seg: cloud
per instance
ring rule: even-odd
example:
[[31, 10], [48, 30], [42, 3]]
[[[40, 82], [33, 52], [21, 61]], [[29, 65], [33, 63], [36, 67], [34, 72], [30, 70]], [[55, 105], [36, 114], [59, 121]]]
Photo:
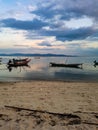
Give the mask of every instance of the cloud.
[[37, 44], [40, 46], [44, 46], [49, 47], [53, 46], [47, 41], [43, 41], [43, 42]]
[[53, 17], [53, 16], [57, 14], [54, 9], [53, 11], [52, 9], [53, 5], [50, 4], [46, 6], [38, 6], [40, 7], [36, 10], [30, 12], [37, 15], [38, 15], [46, 19], [49, 19]]
[[37, 9], [37, 7], [32, 5], [28, 5], [27, 9], [30, 11], [33, 11]]
[[[56, 42], [56, 40], [64, 42], [64, 41], [68, 41], [83, 40], [91, 40], [95, 41], [98, 37], [98, 29], [94, 29], [93, 27], [81, 27], [83, 28], [73, 29], [69, 28], [63, 29], [61, 28], [57, 29], [59, 28], [55, 29], [51, 29], [49, 30], [43, 29], [36, 31], [37, 33], [36, 38], [40, 38], [39, 37], [43, 39], [46, 37], [54, 37]], [[27, 37], [30, 39], [34, 39], [34, 37], [36, 36], [32, 35], [32, 31], [31, 34], [29, 33], [26, 34], [26, 38]]]
[[57, 40], [64, 41], [79, 40], [85, 39], [90, 36], [94, 33], [95, 33], [95, 30], [91, 27], [87, 27], [89, 28], [84, 28], [74, 29], [70, 29], [66, 28], [66, 30], [64, 29], [59, 30], [61, 29], [57, 30], [59, 29], [56, 30], [41, 30], [43, 31], [39, 33], [42, 35], [53, 36], [55, 36]]
[[93, 18], [98, 19], [98, 3], [97, 5], [98, 1], [96, 0], [81, 0], [83, 1], [79, 0], [62, 0], [62, 3], [61, 0], [54, 0], [50, 2], [45, 3], [47, 2], [44, 1], [44, 7], [43, 4], [40, 4], [38, 9], [34, 11], [30, 12], [33, 13], [34, 13], [45, 18], [49, 19], [53, 17], [58, 14], [62, 15], [61, 16], [61, 19], [68, 20], [72, 18], [78, 18], [84, 16], [92, 17]]
[[[47, 22], [45, 22], [41, 20], [35, 19], [31, 21], [26, 21], [18, 20], [10, 18], [8, 19], [4, 19], [0, 21], [1, 25], [1, 26], [6, 27], [7, 27], [19, 30], [26, 30], [28, 33], [25, 35], [24, 36], [28, 39], [33, 39], [35, 37], [41, 38], [45, 38], [45, 36], [49, 36], [53, 37], [52, 36], [56, 37], [56, 40], [63, 41], [82, 40], [85, 39], [89, 37], [93, 37], [96, 32], [96, 30], [91, 27], [86, 27], [71, 29], [72, 28], [63, 27], [60, 23], [57, 27], [54, 23], [52, 24], [51, 22], [51, 24]], [[41, 46], [46, 44], [47, 43], [43, 43]], [[48, 43], [46, 46], [50, 46]], [[46, 28], [48, 25], [49, 29]]]
[[81, 40], [85, 39], [94, 33], [94, 30], [91, 28], [81, 28], [77, 29], [74, 29], [73, 31], [73, 29], [66, 32], [62, 34], [61, 33], [55, 37], [59, 40], [63, 40], [61, 41], [69, 40], [67, 41], [76, 40]]
[[0, 21], [0, 24], [4, 27], [8, 27], [16, 29], [25, 30], [36, 30], [40, 29], [45, 26], [47, 25], [47, 23], [40, 21], [42, 20], [35, 19], [31, 21], [26, 21], [18, 20], [11, 18], [6, 18], [8, 19], [4, 19]]
[[[81, 40], [86, 39], [89, 37], [93, 38], [94, 34], [96, 31], [96, 29], [93, 29], [93, 23], [88, 27], [85, 26], [89, 24], [85, 22], [85, 23], [84, 27], [82, 23], [81, 23], [82, 25], [80, 29], [80, 22], [78, 27], [79, 28], [69, 28], [66, 23], [66, 21], [71, 21], [71, 19], [74, 19], [75, 21], [79, 20], [77, 21], [81, 22], [81, 18], [83, 22], [85, 16], [85, 20], [89, 19], [94, 19], [97, 23], [98, 11], [98, 7], [97, 0], [74, 0], [62, 0], [62, 3], [61, 0], [55, 0], [49, 1], [41, 0], [39, 3], [37, 0], [36, 4], [27, 5], [28, 11], [30, 11], [29, 13], [36, 16], [37, 17], [32, 20], [20, 20], [13, 18], [8, 18], [0, 20], [0, 25], [6, 28], [7, 27], [14, 29], [21, 30], [26, 30], [28, 34], [27, 34], [23, 36], [27, 39], [34, 39], [34, 35], [36, 40], [37, 37], [42, 39], [46, 36], [50, 36], [50, 37], [54, 36], [55, 37], [57, 41], [63, 41]], [[51, 46], [48, 44], [44, 43], [40, 45], [43, 46]], [[72, 27], [77, 26], [78, 22], [76, 22], [76, 25], [72, 25], [74, 26]], [[70, 22], [69, 23], [70, 25]]]

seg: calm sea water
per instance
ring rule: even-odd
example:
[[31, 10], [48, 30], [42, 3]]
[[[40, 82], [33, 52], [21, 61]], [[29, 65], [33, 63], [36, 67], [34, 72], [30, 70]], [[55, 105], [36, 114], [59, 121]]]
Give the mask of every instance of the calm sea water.
[[[11, 72], [7, 67], [6, 64], [10, 59], [16, 58], [14, 57], [2, 57], [2, 61], [0, 65], [0, 81], [16, 81], [33, 80], [55, 80], [72, 81], [85, 81], [98, 82], [98, 66], [94, 67], [94, 63], [93, 62], [94, 60], [98, 61], [98, 57], [41, 57], [39, 58], [31, 57], [30, 56], [31, 60], [28, 67], [25, 66], [23, 67], [12, 68]], [[83, 68], [81, 69], [72, 68], [60, 67], [50, 67], [49, 64], [50, 62], [63, 63], [83, 63]], [[20, 58], [19, 56], [18, 58]]]

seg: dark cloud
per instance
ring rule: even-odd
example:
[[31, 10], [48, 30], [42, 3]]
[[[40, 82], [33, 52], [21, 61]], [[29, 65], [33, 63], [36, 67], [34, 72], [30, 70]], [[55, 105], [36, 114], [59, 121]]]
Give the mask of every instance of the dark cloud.
[[[39, 33], [35, 36], [31, 33], [33, 32], [28, 33], [25, 35], [27, 39], [35, 39], [36, 36], [36, 39], [40, 37], [41, 38], [43, 38], [43, 36], [52, 36], [56, 37], [57, 40], [62, 41], [66, 41], [79, 40], [83, 40], [88, 38], [89, 36], [89, 40], [91, 38], [92, 39], [96, 36], [97, 38], [98, 30], [95, 30], [91, 27], [86, 27], [88, 28], [84, 27], [83, 28], [75, 29], [70, 29], [66, 28], [66, 30], [62, 29], [50, 30], [44, 30], [46, 29], [38, 30], [37, 33]], [[51, 45], [47, 43], [46, 42], [41, 44], [44, 46], [46, 46], [46, 43], [47, 44], [48, 47], [49, 46]]]
[[56, 10], [52, 10], [53, 5], [47, 5], [49, 6], [46, 6], [42, 7], [44, 6], [39, 6], [39, 8], [38, 9], [31, 12], [32, 13], [42, 17], [46, 19], [48, 19], [52, 18], [55, 14], [59, 13], [54, 11]]
[[95, 34], [94, 32], [93, 37], [98, 37], [98, 30], [96, 28]]
[[85, 39], [90, 36], [94, 33], [95, 33], [95, 29], [94, 31], [90, 26], [89, 28], [85, 28], [73, 29], [59, 30], [41, 30], [43, 31], [39, 33], [42, 35], [43, 34], [44, 35], [51, 36], [55, 36], [57, 40], [64, 41], [65, 41], [80, 40]]
[[60, 15], [61, 17], [59, 18], [66, 20], [68, 20], [72, 18], [77, 18], [85, 16], [91, 17], [95, 19], [98, 19], [98, 1], [96, 0], [81, 0], [83, 1], [79, 0], [61, 0], [63, 1], [59, 0], [52, 0], [54, 1], [50, 2], [51, 3], [47, 5], [47, 4], [44, 0], [44, 4], [46, 4], [46, 6], [43, 6], [43, 4], [40, 4], [37, 9], [37, 10], [30, 12], [33, 13], [42, 17], [46, 19], [50, 19], [56, 16], [56, 15]]
[[0, 23], [1, 23], [3, 27], [8, 27], [17, 29], [28, 30], [36, 30], [40, 29], [45, 26], [47, 25], [47, 23], [40, 21], [42, 20], [35, 19], [31, 21], [24, 21], [18, 20], [11, 18], [7, 18], [9, 19], [4, 19], [0, 21]]
[[94, 30], [91, 28], [81, 28], [77, 29], [74, 29], [73, 31], [73, 29], [66, 32], [62, 34], [61, 33], [55, 37], [57, 38], [57, 39], [62, 41], [69, 40], [67, 41], [77, 40], [81, 40], [85, 39], [90, 36], [94, 33]]
[[[66, 10], [66, 7], [62, 8], [58, 8], [55, 6], [57, 6], [55, 2], [55, 4], [50, 2], [51, 3], [47, 6], [42, 6], [40, 5], [37, 10], [31, 11], [32, 14], [35, 14], [41, 17], [42, 18], [46, 19], [44, 20], [48, 19], [51, 20], [49, 19], [54, 19], [54, 17], [59, 15], [59, 18], [62, 19], [66, 20], [70, 20], [70, 17], [71, 19], [73, 12], [72, 14], [71, 10], [69, 14], [69, 10]], [[76, 15], [78, 14], [74, 14], [74, 16]]]

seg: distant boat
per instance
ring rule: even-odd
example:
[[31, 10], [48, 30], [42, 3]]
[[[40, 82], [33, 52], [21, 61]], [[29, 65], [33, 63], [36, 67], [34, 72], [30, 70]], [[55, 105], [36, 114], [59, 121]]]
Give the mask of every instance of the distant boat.
[[56, 63], [50, 62], [50, 65], [53, 67], [64, 67], [77, 68], [82, 68], [82, 63], [70, 64], [66, 64]]
[[28, 58], [24, 59], [17, 59], [9, 60], [8, 64], [7, 65], [11, 67], [12, 67], [25, 66], [32, 60]]
[[94, 64], [95, 68], [98, 64], [98, 63], [95, 59]]

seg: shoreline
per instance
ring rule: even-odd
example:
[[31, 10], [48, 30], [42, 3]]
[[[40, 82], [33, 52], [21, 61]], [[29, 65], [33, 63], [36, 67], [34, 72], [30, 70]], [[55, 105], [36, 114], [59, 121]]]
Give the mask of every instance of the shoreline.
[[8, 81], [3, 81], [5, 80], [1, 81], [0, 80], [0, 84], [3, 83], [15, 83], [28, 82], [59, 82], [72, 83], [98, 83], [98, 81], [90, 80], [67, 80], [55, 79], [56, 80], [52, 79], [38, 79], [26, 80], [22, 79], [24, 80], [14, 80], [10, 81], [12, 80]]

